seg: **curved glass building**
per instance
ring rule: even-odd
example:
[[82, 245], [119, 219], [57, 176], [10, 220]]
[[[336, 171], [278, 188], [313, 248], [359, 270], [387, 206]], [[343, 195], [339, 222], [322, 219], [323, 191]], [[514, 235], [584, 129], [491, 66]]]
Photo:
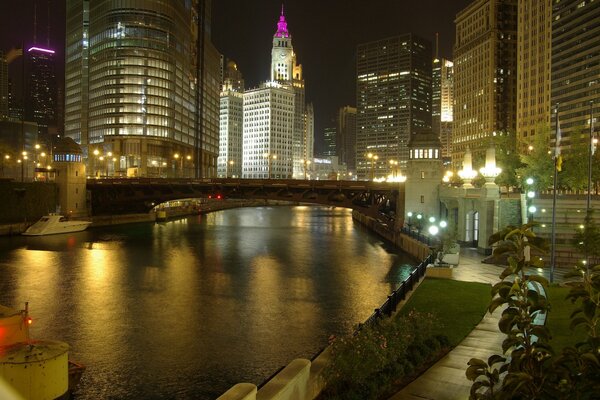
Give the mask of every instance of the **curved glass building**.
[[67, 0], [67, 22], [65, 88], [65, 133], [81, 145], [88, 162], [88, 176], [126, 176], [197, 177], [214, 176], [218, 149], [218, 126], [219, 56], [209, 40], [210, 0]]

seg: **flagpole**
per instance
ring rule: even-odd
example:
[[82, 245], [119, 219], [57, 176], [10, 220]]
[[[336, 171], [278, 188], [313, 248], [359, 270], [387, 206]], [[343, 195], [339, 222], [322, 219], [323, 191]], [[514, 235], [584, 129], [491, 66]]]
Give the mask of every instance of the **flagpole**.
[[592, 189], [591, 185], [592, 177], [592, 163], [593, 141], [593, 107], [594, 103], [593, 99], [590, 103], [590, 119], [589, 142], [589, 146], [588, 169], [588, 183], [587, 188], [588, 186], [587, 201], [587, 211], [586, 215], [590, 214], [591, 208], [591, 193]]
[[555, 252], [556, 240], [556, 209], [557, 195], [558, 165], [558, 161], [560, 149], [559, 148], [560, 144], [559, 109], [559, 105], [557, 102], [556, 109], [556, 137], [555, 148], [554, 165], [553, 188], [552, 215], [551, 244], [550, 278], [550, 282], [553, 283], [554, 277], [554, 273], [556, 258]]

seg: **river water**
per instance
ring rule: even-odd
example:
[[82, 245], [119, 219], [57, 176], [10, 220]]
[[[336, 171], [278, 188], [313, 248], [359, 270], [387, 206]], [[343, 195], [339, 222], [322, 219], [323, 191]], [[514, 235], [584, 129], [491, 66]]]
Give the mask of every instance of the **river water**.
[[76, 394], [75, 399], [214, 399], [237, 382], [260, 383], [278, 369], [298, 357], [310, 358], [327, 344], [329, 335], [349, 334], [357, 322], [365, 320], [386, 298], [409, 273], [414, 260], [390, 247], [353, 221], [349, 210], [335, 207], [281, 207], [240, 208], [158, 224], [137, 224], [91, 229], [84, 232], [43, 237], [0, 237], [0, 304], [20, 309], [28, 300], [33, 321], [32, 332], [33, 338], [59, 340], [69, 343], [71, 357], [88, 367]]

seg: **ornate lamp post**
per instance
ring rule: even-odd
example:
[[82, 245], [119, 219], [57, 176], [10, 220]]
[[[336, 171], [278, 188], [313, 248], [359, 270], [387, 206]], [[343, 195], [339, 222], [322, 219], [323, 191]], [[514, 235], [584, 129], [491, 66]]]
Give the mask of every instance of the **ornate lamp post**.
[[458, 171], [458, 175], [462, 178], [464, 182], [463, 187], [467, 188], [472, 187], [471, 181], [477, 175], [476, 171], [472, 169], [472, 157], [471, 153], [470, 148], [467, 148], [464, 156], [463, 163], [463, 170]]

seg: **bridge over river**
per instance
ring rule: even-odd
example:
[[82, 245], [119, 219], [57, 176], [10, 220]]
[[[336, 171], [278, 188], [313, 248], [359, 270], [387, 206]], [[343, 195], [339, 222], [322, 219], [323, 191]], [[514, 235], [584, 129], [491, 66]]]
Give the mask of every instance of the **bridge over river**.
[[207, 179], [110, 178], [108, 179], [87, 179], [87, 190], [90, 196], [90, 209], [92, 215], [110, 215], [148, 212], [156, 206], [166, 201], [187, 198], [255, 199], [274, 200], [335, 206], [359, 210], [364, 214], [377, 218], [394, 219], [396, 215], [404, 216], [405, 191], [403, 183], [361, 181], [312, 180], [252, 179], [215, 178]]

